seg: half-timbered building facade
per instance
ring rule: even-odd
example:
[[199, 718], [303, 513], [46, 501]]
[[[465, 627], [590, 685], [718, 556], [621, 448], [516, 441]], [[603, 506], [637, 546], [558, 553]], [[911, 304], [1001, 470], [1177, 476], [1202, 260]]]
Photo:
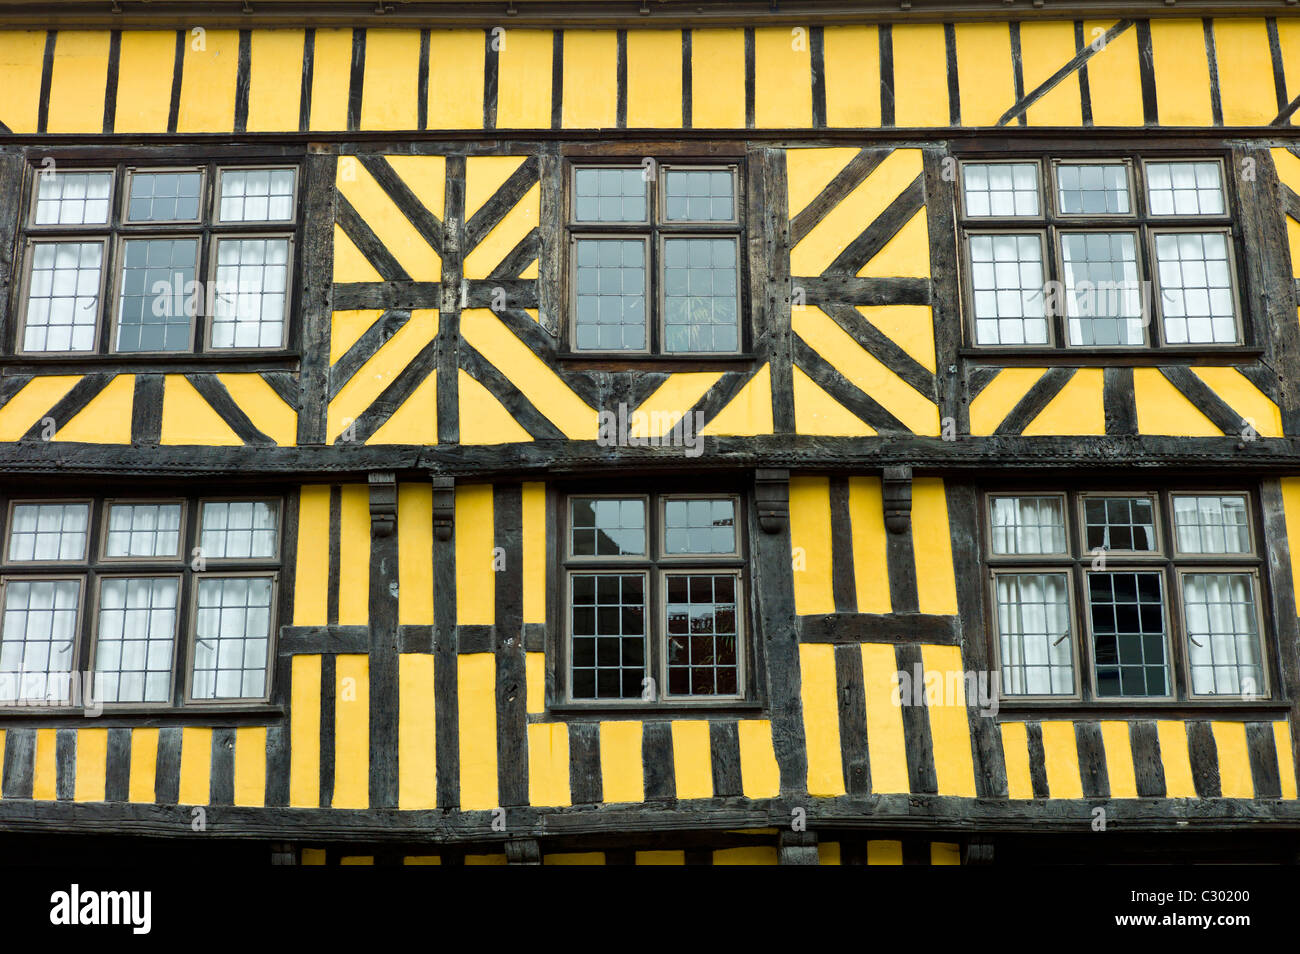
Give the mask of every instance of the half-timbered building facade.
[[1300, 532], [1300, 20], [1287, 2], [834, 3], [533, 2], [0, 3], [0, 847], [77, 859], [114, 844], [139, 856], [300, 863], [967, 863], [1057, 860], [1295, 860], [1300, 679], [1293, 530]]

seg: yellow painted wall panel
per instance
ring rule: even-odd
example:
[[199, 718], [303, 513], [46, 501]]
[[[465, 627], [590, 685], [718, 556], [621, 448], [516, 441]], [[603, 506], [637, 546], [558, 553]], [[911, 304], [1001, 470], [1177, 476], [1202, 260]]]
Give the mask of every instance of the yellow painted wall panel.
[[882, 306], [858, 306], [857, 310], [874, 326], [902, 348], [912, 358], [933, 373], [936, 369], [933, 313], [929, 305], [886, 305]]
[[863, 665], [868, 744], [871, 761], [872, 789], [874, 793], [905, 793], [910, 791], [907, 756], [901, 710], [895, 699], [896, 675], [898, 671], [894, 645], [865, 643], [861, 647]]
[[533, 438], [487, 388], [462, 369], [458, 369], [458, 391], [460, 442], [466, 445], [484, 445], [531, 442]]
[[949, 126], [950, 118], [946, 68], [939, 66], [947, 62], [944, 28], [941, 24], [895, 24], [892, 29], [894, 79], [895, 125], [902, 127]]
[[323, 626], [327, 621], [329, 577], [330, 489], [328, 485], [308, 485], [301, 488], [299, 499], [298, 536], [293, 607], [293, 626]]
[[437, 419], [436, 374], [430, 367], [428, 375], [390, 417], [365, 443], [369, 446], [388, 444], [420, 444], [435, 445], [437, 441]]
[[930, 274], [930, 244], [926, 209], [922, 207], [887, 241], [885, 245], [858, 270], [857, 277], [919, 277], [928, 278]]
[[757, 127], [802, 128], [810, 126], [812, 118], [812, 83], [808, 28], [800, 26], [754, 29], [755, 47], [755, 123]]
[[369, 487], [364, 484], [345, 484], [341, 491], [339, 592], [339, 624], [344, 625], [367, 625], [369, 617], [370, 527], [369, 502]]
[[841, 852], [841, 845], [837, 842], [826, 842], [818, 841], [818, 865], [842, 865]]
[[401, 129], [410, 130], [419, 127], [417, 106], [420, 48], [420, 32], [412, 29], [385, 29], [371, 28], [366, 31], [366, 44], [359, 128], [385, 130]]
[[1129, 723], [1120, 721], [1101, 721], [1099, 724], [1103, 742], [1110, 793], [1112, 798], [1134, 798], [1138, 796], [1137, 792]]
[[678, 799], [708, 798], [713, 796], [711, 748], [708, 720], [674, 720], [671, 724], [676, 790]]
[[1015, 102], [1015, 92], [1009, 24], [997, 21], [980, 23], [958, 23], [954, 26], [962, 126], [995, 126], [998, 120]]
[[546, 543], [547, 521], [546, 484], [536, 481], [522, 483], [521, 497], [522, 559], [522, 622], [527, 623], [544, 624], [546, 620], [546, 592], [547, 580]]
[[530, 714], [544, 713], [545, 709], [546, 697], [545, 674], [545, 652], [525, 652], [526, 703], [526, 711]]
[[861, 613], [889, 613], [892, 609], [887, 570], [887, 538], [884, 523], [882, 490], [880, 479], [873, 477], [850, 477], [849, 482], [849, 512], [851, 525], [857, 607]]
[[819, 308], [805, 308], [793, 314], [793, 327], [796, 334], [830, 363], [850, 382], [870, 396], [915, 434], [937, 436], [939, 432], [939, 416], [937, 406], [859, 344], [837, 323]]
[[239, 53], [239, 30], [207, 30], [204, 36], [195, 36], [191, 30], [185, 51], [177, 127], [178, 132], [230, 132], [234, 125], [235, 100]]
[[685, 865], [685, 851], [665, 851], [653, 850], [651, 851], [637, 851], [635, 857], [635, 865]]
[[1152, 19], [1150, 25], [1158, 117], [1161, 125], [1209, 126], [1213, 124], [1209, 67], [1205, 51], [1204, 33], [1201, 19]]
[[403, 860], [403, 865], [418, 865], [429, 866], [442, 864], [440, 856], [406, 856]]
[[826, 26], [823, 31], [827, 122], [829, 127], [877, 127], [881, 124], [879, 91], [880, 87], [878, 26]]
[[1282, 797], [1292, 799], [1297, 798], [1297, 786], [1292, 737], [1289, 724], [1284, 721], [1275, 721], [1273, 725], [1276, 749], [1278, 754], [1278, 763]]
[[830, 183], [860, 151], [857, 147], [840, 148], [804, 148], [790, 149], [785, 152], [787, 179], [787, 201], [791, 218], [803, 211]]
[[[114, 131], [118, 133], [166, 132], [170, 108], [170, 96], [175, 60], [176, 35], [174, 31], [152, 30], [125, 30], [121, 35], [114, 121]], [[301, 55], [299, 61], [291, 64], [293, 71], [301, 75]], [[254, 51], [258, 50], [256, 36], [271, 31], [254, 31]], [[295, 100], [293, 128], [297, 128], [297, 104]], [[250, 95], [250, 132], [253, 127]]]
[[340, 389], [329, 405], [327, 415], [327, 441], [334, 443], [347, 429], [415, 359], [434, 337], [437, 330], [437, 312], [433, 309], [417, 309], [412, 311], [411, 317]]
[[1222, 432], [1155, 368], [1134, 368], [1134, 391], [1139, 433], [1144, 434], [1183, 436], [1222, 436]]
[[478, 30], [431, 30], [429, 42], [429, 75], [427, 125], [429, 129], [477, 129], [483, 126], [483, 107], [485, 55], [484, 35]]
[[475, 653], [458, 656], [458, 695], [461, 807], [466, 810], [487, 810], [498, 806], [498, 786], [496, 712], [496, 658], [491, 653]]
[[747, 798], [775, 797], [780, 791], [780, 772], [776, 761], [770, 722], [765, 720], [740, 720], [738, 724], [742, 793]]
[[528, 725], [529, 804], [536, 806], [566, 806], [571, 804], [570, 775], [570, 754], [567, 723], [536, 723]]
[[249, 89], [247, 127], [249, 132], [280, 131], [297, 131], [300, 121], [305, 33], [301, 30], [280, 30], [256, 29], [251, 32]]
[[1245, 722], [1213, 721], [1211, 727], [1216, 746], [1222, 798], [1252, 798], [1256, 796], [1251, 771], [1247, 744]]
[[1045, 368], [1004, 368], [996, 374], [971, 402], [969, 411], [970, 431], [973, 436], [990, 436], [1045, 372]]
[[770, 366], [765, 364], [741, 390], [699, 433], [703, 436], [745, 435], [769, 434], [773, 432], [771, 379]]
[[263, 726], [240, 726], [235, 731], [235, 741], [233, 777], [233, 804], [237, 806], [263, 807], [265, 799], [267, 755], [267, 728]]
[[1100, 368], [1079, 368], [1062, 389], [1022, 431], [1025, 436], [1056, 435], [1105, 435], [1105, 414], [1103, 397], [1104, 371]]
[[311, 130], [330, 131], [346, 130], [350, 86], [353, 32], [349, 29], [316, 29], [314, 43], [312, 91], [309, 124]]
[[721, 372], [680, 372], [668, 375], [662, 384], [642, 402], [628, 418], [628, 434], [633, 437], [657, 437], [669, 434], [683, 416], [693, 408], [704, 395], [722, 376]]
[[52, 728], [40, 728], [36, 730], [34, 761], [32, 773], [32, 798], [37, 801], [54, 801], [57, 796], [57, 730]]
[[155, 728], [136, 728], [131, 730], [131, 758], [129, 771], [128, 792], [129, 801], [133, 803], [151, 803], [155, 801], [156, 758], [160, 731]]
[[1161, 720], [1156, 723], [1161, 760], [1163, 764], [1166, 787], [1166, 796], [1170, 798], [1196, 798], [1196, 793], [1191, 770], [1188, 743], [1185, 722], [1170, 720]]
[[1191, 371], [1199, 377], [1242, 417], [1241, 433], [1249, 433], [1250, 428], [1260, 437], [1279, 438], [1284, 436], [1280, 411], [1277, 405], [1237, 369], [1232, 367], [1193, 367]]
[[109, 31], [81, 31], [59, 30], [56, 36], [47, 121], [47, 133], [99, 133], [103, 131], [104, 110], [110, 40]]
[[81, 375], [42, 375], [34, 377], [0, 408], [0, 441], [17, 441], [81, 380]]
[[833, 797], [846, 793], [840, 739], [834, 646], [830, 644], [804, 644], [799, 646], [801, 695], [807, 755], [807, 790], [813, 797]]
[[462, 313], [461, 331], [468, 342], [484, 355], [524, 393], [539, 411], [554, 423], [570, 440], [593, 440], [597, 433], [597, 412], [586, 404], [565, 384], [563, 380], [487, 309], [469, 309]]
[[1221, 18], [1213, 20], [1213, 29], [1224, 125], [1268, 125], [1278, 112], [1274, 88], [1271, 51], [1265, 23], [1262, 18], [1237, 19]]
[[521, 242], [537, 227], [540, 215], [540, 183], [531, 188], [502, 218], [498, 223], [466, 256], [464, 262], [464, 276], [471, 279], [487, 279]]
[[789, 496], [793, 578], [796, 613], [802, 615], [830, 613], [835, 611], [832, 584], [832, 557], [829, 479], [821, 477], [793, 477], [790, 482]]
[[562, 101], [562, 127], [567, 128], [611, 128], [617, 124], [617, 36], [613, 30], [564, 30], [563, 34], [564, 58]]
[[495, 620], [495, 577], [493, 487], [489, 484], [456, 486], [455, 491], [455, 523], [454, 528], [456, 552], [457, 620], [459, 625], [491, 625]]
[[638, 721], [601, 721], [600, 726], [600, 756], [603, 796], [604, 803], [634, 803], [644, 801], [644, 787], [642, 749], [643, 724]]
[[[1077, 49], [1072, 21], [1036, 21], [1021, 23], [1021, 53], [1024, 88], [1026, 95], [1037, 89], [1073, 58]], [[1071, 73], [1029, 107], [1025, 114], [1028, 125], [1039, 126], [1076, 126], [1082, 123], [1081, 97], [1078, 73]]]
[[[921, 153], [918, 149], [899, 148], [892, 151], [865, 179], [827, 213], [791, 251], [790, 264], [791, 274], [797, 276], [819, 276], [851, 242], [887, 208], [923, 171]], [[791, 152], [787, 165], [800, 184], [789, 198], [790, 213], [797, 214], [824, 188], [823, 175], [828, 183], [852, 157], [847, 150], [833, 150], [824, 158], [818, 155], [819, 150], [799, 150]]]
[[434, 621], [433, 567], [432, 486], [427, 483], [401, 483], [398, 487], [397, 513], [398, 557], [398, 622], [402, 625], [431, 625]]
[[586, 852], [584, 853], [558, 853], [545, 855], [543, 859], [543, 865], [593, 866], [605, 864], [605, 856], [603, 852]]
[[52, 440], [59, 441], [104, 444], [131, 444], [131, 423], [134, 394], [135, 376], [130, 374], [117, 374], [110, 383], [79, 412], [53, 435]]
[[[1300, 63], [1300, 18], [1292, 17], [1278, 17], [1277, 22], [1280, 49], [1284, 66], [1286, 85], [1286, 98], [1289, 103], [1300, 96], [1300, 71], [1290, 64]], [[1293, 114], [1290, 122], [1293, 126], [1300, 120], [1300, 116]]]
[[745, 61], [743, 32], [732, 29], [701, 29], [692, 31], [691, 73], [692, 77], [692, 127], [701, 129], [744, 127], [746, 119], [745, 108]]
[[44, 54], [47, 34], [44, 30], [19, 31], [10, 30], [0, 33], [0, 86], [5, 92], [0, 120], [15, 133], [34, 133], [37, 129]]
[[927, 710], [931, 733], [938, 791], [941, 796], [975, 797], [973, 759], [960, 646], [921, 645], [923, 667], [926, 673], [935, 672], [939, 674], [943, 691], [938, 701], [927, 699]]
[[[1141, 126], [1144, 121], [1136, 32], [1135, 28], [1130, 28], [1107, 42], [1102, 50], [1088, 60], [1088, 72], [1093, 121], [1095, 126]], [[1110, 30], [1115, 21], [1100, 22], [1084, 22], [1085, 42], [1092, 43], [1101, 35], [1096, 30]]]
[[1079, 763], [1077, 742], [1073, 722], [1058, 720], [1042, 721], [1041, 726], [1044, 752], [1045, 769], [1050, 798], [1081, 798], [1083, 794]]
[[436, 281], [440, 278], [441, 260], [437, 253], [415, 227], [389, 194], [356, 157], [344, 156], [338, 159], [336, 182], [339, 192], [353, 207], [413, 281]]
[[431, 808], [436, 806], [436, 752], [435, 661], [431, 654], [401, 653], [398, 658], [399, 701], [398, 756], [399, 782], [398, 807], [404, 810]]
[[869, 840], [867, 844], [867, 865], [903, 865], [902, 842], [895, 840]]
[[466, 164], [465, 203], [465, 216], [468, 221], [483, 206], [526, 161], [526, 157], [518, 155], [504, 156], [473, 156], [468, 158]]
[[369, 804], [369, 657], [363, 654], [341, 654], [336, 657], [335, 684], [335, 742], [333, 808], [367, 808]]
[[548, 30], [507, 29], [503, 32], [498, 57], [498, 80], [497, 129], [551, 128], [551, 99], [553, 34]]
[[237, 374], [217, 374], [218, 380], [224, 385], [234, 401], [260, 431], [275, 441], [278, 446], [292, 446], [296, 444], [297, 414], [258, 373]]
[[320, 807], [320, 718], [321, 696], [321, 656], [298, 654], [292, 657], [291, 668], [290, 765], [290, 790], [289, 803], [291, 807]]
[[1034, 798], [1027, 744], [1027, 732], [1025, 724], [1020, 722], [1003, 722], [1001, 726], [1001, 731], [1009, 798], [1015, 800], [1030, 799]]
[[931, 865], [961, 865], [960, 848], [958, 844], [950, 843], [935, 842], [930, 845], [930, 857]]
[[442, 156], [424, 156], [386, 155], [383, 161], [393, 169], [424, 206], [441, 219], [445, 213], [446, 185], [446, 158]]
[[679, 128], [682, 124], [682, 32], [675, 30], [652, 30], [636, 29], [627, 32], [627, 128]]
[[[74, 799], [79, 802], [104, 802], [106, 795], [106, 779], [108, 730], [99, 728], [82, 728], [77, 731], [76, 746], [76, 769]], [[185, 775], [184, 748], [182, 748], [181, 779], [181, 803], [185, 805]], [[207, 804], [207, 792], [205, 787], [201, 804]], [[207, 731], [210, 737], [211, 730], [192, 730], [188, 728], [184, 732], [197, 731]]]
[[165, 374], [164, 379], [164, 394], [160, 442], [164, 445], [197, 445], [242, 446], [244, 442], [182, 374]]
[[182, 729], [181, 752], [179, 775], [178, 803], [183, 806], [205, 806], [210, 800], [212, 745], [213, 730], [205, 727], [187, 726]]
[[913, 481], [912, 525], [920, 612], [936, 614], [957, 614], [954, 567], [944, 482], [938, 478], [918, 478]]
[[802, 435], [863, 437], [874, 436], [877, 432], [832, 397], [797, 366], [793, 368], [793, 390], [796, 432]]
[[339, 225], [335, 224], [334, 229], [333, 269], [333, 278], [336, 283], [363, 282], [378, 282], [384, 279], [370, 262], [360, 251]]

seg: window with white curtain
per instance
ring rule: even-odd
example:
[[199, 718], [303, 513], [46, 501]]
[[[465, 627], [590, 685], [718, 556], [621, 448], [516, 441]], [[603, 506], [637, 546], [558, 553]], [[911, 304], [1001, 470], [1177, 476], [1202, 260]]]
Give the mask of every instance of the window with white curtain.
[[1250, 494], [1243, 492], [1121, 492], [990, 493], [987, 497], [987, 561], [991, 584], [990, 623], [1003, 696], [1050, 700], [1169, 701], [1207, 697], [1257, 698], [1268, 696], [1262, 619], [1261, 560], [1252, 524]]
[[244, 703], [264, 701], [268, 695], [280, 555], [281, 502], [274, 498], [202, 499], [113, 499], [93, 500], [11, 500], [4, 511], [3, 560], [0, 577], [0, 705], [75, 707], [89, 704], [86, 693], [106, 706], [162, 707], [198, 703]]

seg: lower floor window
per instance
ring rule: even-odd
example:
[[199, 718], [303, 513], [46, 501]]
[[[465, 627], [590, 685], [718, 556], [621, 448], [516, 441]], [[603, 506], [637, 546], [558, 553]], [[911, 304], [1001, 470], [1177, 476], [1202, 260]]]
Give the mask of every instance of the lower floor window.
[[1004, 697], [1127, 699], [1167, 699], [1210, 696], [1255, 697], [1267, 694], [1261, 618], [1261, 563], [1250, 522], [1249, 494], [1212, 492], [989, 494], [987, 510], [993, 629]]
[[117, 500], [13, 501], [7, 511], [5, 561], [0, 581], [0, 705], [65, 706], [89, 703], [160, 706], [186, 702], [259, 701], [267, 698], [279, 555], [279, 501], [270, 499], [176, 501]]
[[566, 573], [569, 674], [568, 696], [574, 700], [686, 700], [702, 698], [738, 698], [744, 695], [745, 630], [743, 613], [745, 584], [739, 498], [726, 495], [574, 495], [566, 499]]

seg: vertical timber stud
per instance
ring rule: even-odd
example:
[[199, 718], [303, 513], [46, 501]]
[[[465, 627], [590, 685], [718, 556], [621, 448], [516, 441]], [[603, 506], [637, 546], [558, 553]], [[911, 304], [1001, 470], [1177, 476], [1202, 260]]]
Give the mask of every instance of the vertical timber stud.
[[456, 632], [456, 570], [454, 536], [455, 491], [453, 477], [433, 477], [433, 506], [434, 626], [433, 649], [435, 656], [435, 706], [436, 796], [438, 807], [451, 807], [459, 804], [459, 759], [458, 644]]
[[914, 613], [918, 611], [918, 590], [911, 516], [912, 494], [912, 470], [910, 466], [889, 466], [884, 469], [882, 484], [884, 521], [887, 531], [886, 535], [888, 572], [891, 602], [895, 612]]
[[[20, 215], [23, 177], [25, 163], [22, 155], [17, 153], [0, 156], [0, 234], [17, 235]], [[0, 345], [7, 345], [11, 340], [11, 330], [16, 328], [17, 322], [10, 314], [9, 309], [14, 297], [8, 293], [15, 281], [16, 251], [16, 242], [0, 243], [0, 287], [4, 292], [0, 297]]]
[[[789, 512], [788, 472], [762, 471], [764, 479], [756, 482], [756, 497], [761, 492], [766, 501], [762, 506], [768, 511], [767, 525], [775, 528], [759, 533], [751, 533], [756, 557], [754, 568], [754, 599], [765, 656], [774, 750], [779, 769], [781, 795], [802, 794], [807, 790], [807, 761], [801, 701], [801, 686], [795, 616], [792, 566], [792, 546], [788, 519], [780, 520], [769, 515]], [[756, 513], [756, 523], [765, 519]]]
[[459, 443], [459, 413], [458, 384], [461, 290], [463, 271], [463, 258], [466, 158], [462, 155], [447, 156], [445, 167], [445, 194], [444, 239], [441, 269], [441, 302], [436, 356], [437, 432], [439, 446]]
[[969, 433], [968, 409], [963, 405], [958, 353], [962, 340], [962, 330], [957, 279], [954, 209], [954, 196], [956, 185], [955, 160], [945, 147], [927, 147], [924, 152], [925, 208], [929, 242], [930, 299], [936, 359], [935, 394], [940, 413], [942, 434], [951, 433], [948, 422], [955, 426], [955, 434]]
[[523, 580], [522, 491], [520, 484], [497, 484], [494, 489], [493, 508], [494, 543], [493, 570], [499, 575], [495, 588], [495, 649], [497, 657], [497, 705], [498, 788], [501, 807], [524, 806], [528, 801], [528, 779], [526, 687], [522, 601]]
[[398, 580], [397, 483], [393, 472], [371, 472], [369, 476], [369, 505], [371, 521], [371, 557], [369, 599], [369, 803], [372, 808], [396, 808], [398, 801], [398, 723], [399, 719], [398, 636]]
[[781, 149], [761, 148], [750, 153], [748, 208], [751, 212], [749, 232], [750, 305], [754, 351], [767, 359], [770, 371], [774, 433], [793, 433], [795, 428], [793, 393], [793, 375], [788, 205], [785, 154]]
[[300, 399], [297, 440], [300, 445], [325, 443], [332, 308], [333, 240], [336, 200], [335, 183], [337, 156], [323, 151], [327, 146], [312, 145], [305, 159], [303, 190], [305, 201], [301, 270], [302, 282], [300, 330], [301, 358], [299, 379]]

